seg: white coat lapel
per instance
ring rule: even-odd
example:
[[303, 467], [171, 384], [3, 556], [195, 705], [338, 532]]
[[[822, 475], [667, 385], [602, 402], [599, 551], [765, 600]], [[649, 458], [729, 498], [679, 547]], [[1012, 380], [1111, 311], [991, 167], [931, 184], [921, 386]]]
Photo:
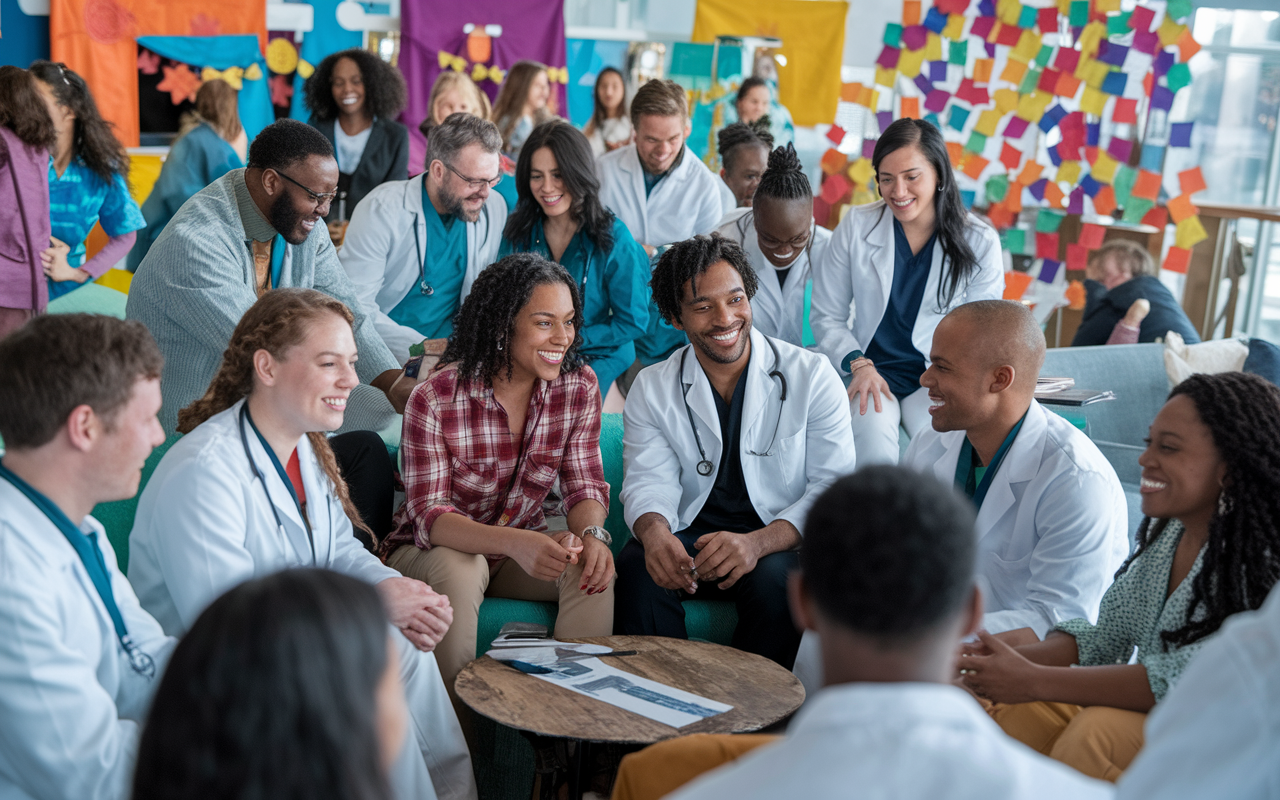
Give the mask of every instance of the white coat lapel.
[[[295, 563], [310, 566], [312, 560], [311, 549], [304, 525], [292, 496], [273, 464], [270, 457], [246, 419], [245, 426], [250, 452], [254, 463], [249, 468], [257, 470], [263, 481], [268, 501], [273, 505], [283, 527], [288, 544], [292, 549]], [[274, 528], [276, 519], [268, 508], [264, 510], [269, 524]], [[269, 536], [279, 535], [276, 531], [272, 531]]]
[[[333, 557], [334, 542], [332, 533], [334, 529], [333, 522], [330, 518], [330, 506], [328, 501], [331, 491], [328, 479], [321, 469], [308, 437], [303, 437], [298, 446], [299, 458], [302, 478], [307, 499], [306, 508], [314, 539], [317, 565], [329, 565]], [[309, 550], [307, 556], [308, 560], [310, 556]]]
[[770, 378], [768, 373], [776, 368], [781, 370], [781, 365], [775, 367], [773, 351], [763, 334], [752, 328], [751, 335], [751, 358], [744, 377], [747, 381], [741, 419], [741, 429], [744, 442], [749, 443], [742, 450], [753, 449], [762, 453], [769, 445], [768, 438], [772, 433], [772, 417], [768, 418], [763, 430], [759, 428], [766, 416], [764, 412], [768, 406], [771, 394], [775, 391], [780, 392], [780, 384], [776, 379]]
[[1043, 409], [1033, 400], [1021, 429], [993, 478], [977, 519], [978, 531], [989, 531], [999, 522], [1016, 500], [1012, 485], [1028, 482], [1033, 479], [1038, 472], [1047, 425]]
[[895, 262], [894, 253], [894, 238], [893, 215], [885, 204], [876, 222], [864, 237], [864, 244], [867, 249], [866, 256], [873, 268], [879, 280], [883, 301], [881, 305], [881, 317], [883, 313], [883, 307], [887, 304], [891, 289]]
[[[696, 356], [693, 345], [686, 345], [687, 354], [682, 375], [682, 389], [688, 389], [685, 399], [699, 424], [699, 431], [703, 435], [706, 458], [718, 465], [721, 443], [723, 438], [710, 383]], [[711, 436], [706, 436], [709, 431]]]

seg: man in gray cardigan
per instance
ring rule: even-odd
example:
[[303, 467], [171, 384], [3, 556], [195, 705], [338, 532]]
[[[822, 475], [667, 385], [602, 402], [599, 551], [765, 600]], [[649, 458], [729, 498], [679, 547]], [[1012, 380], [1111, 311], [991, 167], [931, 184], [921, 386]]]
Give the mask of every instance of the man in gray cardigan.
[[186, 201], [139, 265], [128, 297], [127, 318], [143, 321], [159, 344], [166, 364], [161, 380], [163, 403], [159, 418], [167, 433], [175, 431], [178, 411], [203, 395], [219, 366], [224, 351], [241, 316], [268, 289], [282, 287], [311, 287], [346, 303], [356, 317], [355, 335], [360, 356], [356, 370], [362, 382], [351, 395], [342, 430], [379, 430], [387, 426], [403, 408], [413, 381], [402, 380], [399, 365], [358, 303], [353, 286], [338, 260], [323, 221], [337, 187], [338, 169], [331, 145], [320, 132], [296, 120], [283, 119], [265, 128], [252, 142], [247, 169], [231, 171]]

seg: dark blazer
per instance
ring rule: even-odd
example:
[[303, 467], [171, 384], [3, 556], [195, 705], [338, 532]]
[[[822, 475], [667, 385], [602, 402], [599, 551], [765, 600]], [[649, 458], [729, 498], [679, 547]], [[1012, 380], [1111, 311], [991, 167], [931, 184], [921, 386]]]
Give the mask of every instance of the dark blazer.
[[[394, 120], [377, 117], [374, 121], [371, 133], [360, 162], [352, 175], [350, 188], [346, 201], [346, 215], [349, 220], [356, 205], [376, 186], [389, 181], [408, 179], [409, 134], [406, 126]], [[337, 120], [319, 121], [312, 117], [308, 123], [324, 134], [336, 151], [334, 128]], [[335, 201], [332, 205], [330, 215], [335, 220], [339, 205]]]
[[1086, 305], [1081, 323], [1072, 342], [1072, 346], [1101, 345], [1106, 343], [1114, 327], [1123, 317], [1132, 303], [1141, 298], [1147, 299], [1151, 306], [1149, 314], [1140, 325], [1139, 343], [1150, 343], [1172, 331], [1178, 332], [1187, 344], [1200, 343], [1200, 337], [1186, 314], [1171, 293], [1156, 277], [1138, 276], [1115, 287], [1109, 291], [1100, 282], [1085, 280]]

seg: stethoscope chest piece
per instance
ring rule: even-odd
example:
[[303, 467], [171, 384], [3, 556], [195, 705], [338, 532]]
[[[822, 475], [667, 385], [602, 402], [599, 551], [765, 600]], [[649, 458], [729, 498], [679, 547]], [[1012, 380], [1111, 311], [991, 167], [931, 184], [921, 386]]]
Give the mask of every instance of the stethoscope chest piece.
[[703, 459], [697, 464], [696, 471], [702, 476], [708, 476], [712, 474], [713, 470], [713, 465], [709, 460]]
[[420, 292], [422, 295], [430, 297], [434, 294], [434, 287], [424, 281], [420, 285]]

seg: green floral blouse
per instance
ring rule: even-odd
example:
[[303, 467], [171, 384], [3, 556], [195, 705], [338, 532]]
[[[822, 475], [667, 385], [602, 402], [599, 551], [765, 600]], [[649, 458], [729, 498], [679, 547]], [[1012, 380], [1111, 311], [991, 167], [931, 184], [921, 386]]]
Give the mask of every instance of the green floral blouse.
[[1091, 624], [1085, 619], [1074, 619], [1059, 624], [1055, 629], [1073, 635], [1077, 642], [1080, 666], [1096, 666], [1129, 663], [1136, 646], [1138, 663], [1146, 668], [1151, 689], [1158, 703], [1177, 680], [1189, 661], [1211, 637], [1206, 637], [1183, 647], [1165, 646], [1160, 632], [1179, 629], [1186, 620], [1191, 601], [1193, 580], [1202, 568], [1204, 553], [1203, 547], [1188, 574], [1166, 599], [1166, 595], [1173, 559], [1183, 531], [1181, 523], [1172, 519], [1166, 528], [1108, 589], [1102, 598], [1097, 625]]

